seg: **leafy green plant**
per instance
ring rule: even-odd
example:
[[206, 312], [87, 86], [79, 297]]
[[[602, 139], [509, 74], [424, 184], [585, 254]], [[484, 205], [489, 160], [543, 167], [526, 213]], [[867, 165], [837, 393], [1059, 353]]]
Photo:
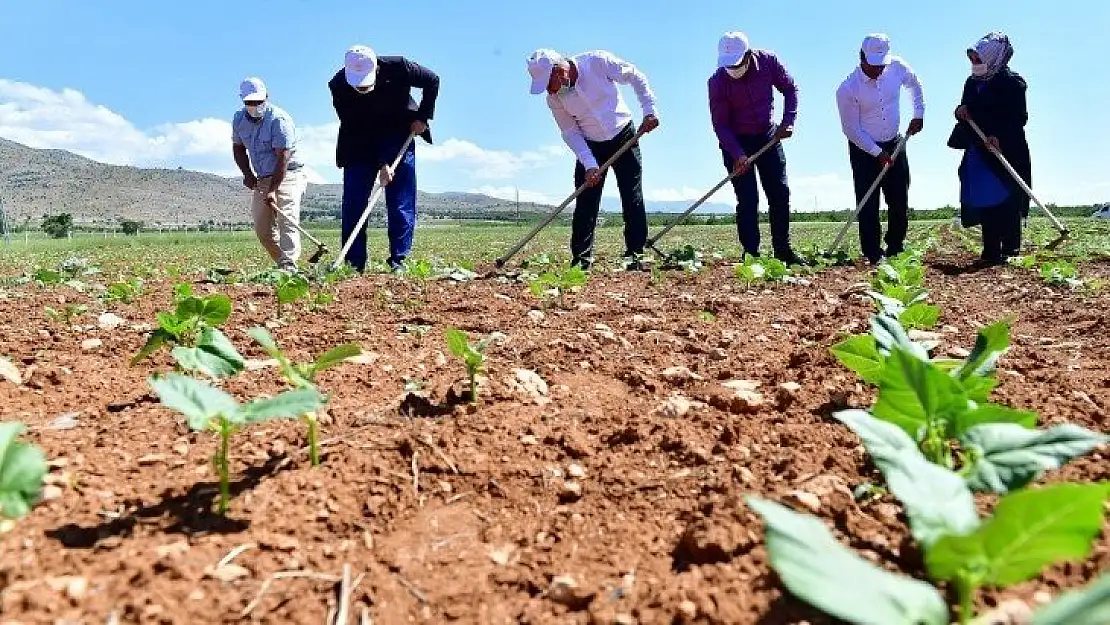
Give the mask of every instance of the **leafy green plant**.
[[696, 272], [703, 268], [703, 254], [692, 245], [686, 245], [686, 246], [672, 250], [664, 254], [661, 264], [662, 268], [667, 269], [680, 269], [687, 272], [692, 273]]
[[28, 514], [40, 498], [47, 467], [44, 451], [33, 445], [15, 440], [26, 428], [20, 423], [3, 421], [0, 425], [0, 516], [14, 521]]
[[[970, 623], [975, 595], [984, 586], [1005, 587], [1031, 579], [1056, 562], [1086, 558], [1102, 526], [1103, 503], [1110, 494], [1109, 484], [1060, 484], [1018, 492], [1004, 497], [987, 520], [979, 520], [970, 492], [957, 490], [963, 485], [957, 478], [940, 485], [929, 482], [947, 471], [919, 457], [918, 465], [892, 452], [887, 467], [902, 462], [897, 471], [931, 466], [938, 474], [913, 477], [896, 482], [907, 491], [894, 490], [905, 506], [916, 538], [926, 550], [926, 567], [932, 580], [953, 583], [959, 602], [959, 623]], [[947, 625], [949, 608], [941, 595], [927, 583], [890, 572], [871, 564], [837, 541], [821, 521], [771, 501], [750, 496], [745, 499], [749, 507], [763, 518], [770, 562], [785, 586], [797, 597], [835, 617], [850, 622], [919, 625]], [[1097, 602], [1110, 594], [1104, 580], [1081, 593], [1066, 596], [1037, 613], [1034, 623], [1100, 622], [1065, 619], [1104, 611]], [[943, 499], [955, 486], [955, 499]], [[907, 453], [919, 453], [911, 446]]]
[[137, 277], [130, 280], [116, 282], [109, 285], [103, 295], [104, 302], [111, 302], [132, 303], [136, 298], [142, 294], [143, 288], [143, 281]]
[[303, 276], [297, 273], [285, 272], [280, 272], [275, 288], [276, 302], [276, 315], [279, 319], [282, 315], [282, 309], [283, 305], [292, 304], [308, 296], [310, 288], [308, 280]]
[[141, 350], [131, 361], [132, 366], [148, 357], [164, 345], [173, 345], [172, 354], [180, 367], [186, 370], [196, 370], [215, 377], [226, 377], [243, 370], [244, 360], [227, 337], [218, 328], [229, 318], [231, 311], [231, 303], [228, 297], [221, 294], [199, 297], [191, 296], [191, 287], [187, 288], [179, 286], [175, 291], [176, 305], [173, 313], [157, 312], [158, 327], [153, 331]]
[[[326, 352], [310, 363], [294, 363], [282, 352], [269, 332], [264, 327], [256, 327], [249, 330], [248, 334], [257, 342], [270, 357], [278, 361], [282, 376], [292, 386], [299, 389], [315, 389], [317, 372], [336, 366], [362, 353], [361, 348], [355, 344], [346, 344], [338, 346]], [[319, 465], [318, 438], [318, 422], [316, 412], [305, 412], [300, 417], [307, 427], [310, 459], [312, 466]]]
[[529, 281], [529, 289], [532, 295], [542, 300], [546, 309], [554, 299], [560, 308], [565, 308], [565, 295], [586, 285], [589, 276], [579, 265], [559, 270], [548, 270]]
[[449, 350], [453, 355], [462, 360], [465, 366], [469, 380], [470, 398], [472, 404], [478, 404], [477, 375], [481, 374], [485, 361], [485, 352], [489, 344], [501, 335], [496, 332], [472, 345], [466, 333], [455, 328], [448, 328], [445, 332], [446, 341]]
[[746, 288], [750, 288], [754, 284], [762, 282], [769, 282], [784, 281], [787, 277], [792, 275], [790, 268], [782, 261], [774, 258], [766, 257], [757, 257], [745, 254], [743, 260], [734, 267], [734, 275], [743, 282]]
[[272, 398], [254, 400], [242, 405], [226, 392], [199, 380], [178, 374], [172, 373], [163, 378], [151, 378], [149, 383], [158, 396], [162, 404], [185, 415], [190, 430], [213, 432], [219, 435], [220, 445], [213, 458], [220, 482], [219, 514], [226, 514], [230, 497], [229, 462], [230, 437], [237, 431], [252, 424], [276, 418], [294, 418], [300, 415], [317, 410], [322, 404], [322, 398], [314, 388], [303, 388], [282, 393]]
[[989, 395], [998, 384], [993, 374], [996, 361], [1009, 345], [1008, 321], [1002, 321], [980, 330], [975, 347], [964, 361], [931, 361], [923, 347], [911, 341], [898, 323], [889, 317], [873, 316], [874, 337], [848, 339], [834, 347], [834, 352], [845, 365], [879, 387], [878, 398], [870, 412], [846, 411], [834, 415], [855, 431], [868, 446], [873, 429], [869, 422], [876, 419], [897, 427], [910, 437], [930, 461], [950, 469], [957, 468], [973, 489], [1005, 493], [1024, 486], [1041, 475], [1091, 451], [1110, 438], [1074, 425], [1065, 424], [1035, 431], [1037, 414], [989, 403]]
[[1063, 259], [1046, 262], [1040, 265], [1040, 274], [1043, 280], [1047, 283], [1054, 286], [1067, 286], [1074, 289], [1081, 289], [1086, 286], [1086, 282], [1079, 278], [1079, 274], [1077, 266], [1073, 262]]
[[68, 304], [60, 311], [51, 307], [47, 306], [43, 308], [44, 314], [49, 321], [68, 327], [73, 325], [75, 320], [87, 313], [88, 309], [87, 305], [73, 304]]

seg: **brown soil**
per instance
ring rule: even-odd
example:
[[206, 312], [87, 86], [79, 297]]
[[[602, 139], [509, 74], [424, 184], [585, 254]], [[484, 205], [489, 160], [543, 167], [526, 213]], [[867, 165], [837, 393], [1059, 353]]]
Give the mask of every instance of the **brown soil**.
[[[325, 313], [298, 312], [271, 333], [301, 360], [341, 342], [356, 341], [377, 358], [322, 373], [321, 388], [332, 393], [322, 466], [310, 468], [299, 422], [270, 422], [242, 432], [232, 441], [233, 499], [227, 518], [215, 515], [214, 437], [189, 432], [177, 415], [159, 405], [145, 380], [170, 366], [167, 352], [133, 368], [126, 364], [146, 338], [129, 325], [148, 322], [170, 302], [170, 284], [151, 284], [140, 302], [112, 308], [129, 323], [118, 329], [65, 330], [44, 320], [42, 306], [84, 301], [92, 312], [78, 323], [94, 324], [100, 304], [67, 288], [20, 287], [0, 303], [0, 350], [31, 376], [21, 388], [0, 380], [0, 418], [25, 422], [52, 462], [50, 498], [0, 538], [0, 617], [10, 623], [124, 623], [321, 623], [339, 602], [337, 580], [349, 566], [351, 621], [368, 614], [375, 623], [827, 623], [831, 620], [788, 595], [768, 566], [760, 519], [741, 502], [750, 493], [790, 502], [790, 491], [807, 491], [820, 496], [819, 516], [859, 553], [891, 569], [923, 577], [922, 563], [892, 497], [857, 506], [849, 491], [862, 481], [879, 479], [854, 435], [827, 415], [839, 407], [869, 404], [873, 393], [831, 357], [827, 348], [846, 332], [865, 332], [870, 303], [844, 293], [867, 276], [863, 268], [834, 268], [811, 282], [746, 292], [724, 265], [695, 276], [669, 274], [666, 285], [652, 285], [648, 274], [601, 274], [538, 323], [527, 314], [537, 305], [523, 284], [494, 280], [428, 285], [426, 306], [400, 303], [420, 296], [411, 284], [384, 276], [342, 282], [338, 299]], [[963, 275], [933, 260], [927, 284], [947, 326], [941, 350], [972, 347], [977, 327], [1015, 312], [1014, 346], [1002, 360], [997, 402], [1041, 412], [1043, 423], [1072, 422], [1103, 431], [1110, 402], [1110, 340], [1107, 295], [1084, 297], [1044, 286], [1035, 274], [1010, 267]], [[1054, 566], [1040, 578], [1004, 592], [984, 592], [979, 607], [1076, 587], [1110, 566], [1110, 523], [1087, 561]], [[508, 338], [491, 349], [479, 407], [467, 407], [463, 366], [444, 352], [443, 328], [453, 325], [473, 333], [504, 332]], [[228, 292], [236, 305], [227, 333], [248, 358], [265, 358], [244, 331], [273, 317], [272, 299], [266, 287], [198, 285], [197, 290]], [[225, 386], [242, 399], [281, 390], [275, 368], [245, 372]], [[1075, 461], [1045, 481], [1109, 479], [1104, 451]], [[538, 401], [512, 383], [516, 368], [535, 370], [551, 387]], [[765, 402], [753, 407], [720, 384], [730, 380], [755, 380]], [[660, 409], [673, 395], [694, 402], [682, 417]], [[55, 430], [50, 424], [63, 413], [76, 413], [76, 428]], [[400, 331], [403, 324], [430, 324], [426, 337]], [[267, 580], [280, 571], [312, 572], [315, 577]], [[219, 571], [214, 566], [238, 546], [246, 548]], [[1090, 265], [1086, 275], [1110, 275], [1110, 267]], [[87, 352], [81, 343], [99, 337], [104, 346]], [[670, 367], [686, 367], [694, 376], [663, 374]], [[423, 391], [406, 392], [406, 381], [423, 380]]]

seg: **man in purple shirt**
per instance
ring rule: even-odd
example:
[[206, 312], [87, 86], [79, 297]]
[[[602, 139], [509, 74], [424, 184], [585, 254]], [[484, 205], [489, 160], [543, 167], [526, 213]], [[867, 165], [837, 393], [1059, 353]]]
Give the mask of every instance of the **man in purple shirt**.
[[[759, 196], [753, 169], [757, 170], [767, 198], [774, 256], [788, 264], [801, 264], [791, 247], [789, 237], [789, 190], [785, 168], [785, 154], [781, 142], [752, 162], [748, 158], [774, 138], [784, 139], [791, 136], [797, 112], [797, 85], [773, 51], [751, 48], [744, 32], [728, 32], [720, 39], [718, 47], [718, 68], [708, 81], [709, 101], [713, 127], [718, 139], [726, 169], [737, 173], [732, 182], [737, 199], [736, 216], [738, 236], [745, 253], [759, 256], [760, 234], [758, 216]], [[778, 125], [773, 122], [774, 88], [784, 95], [784, 112], [782, 123]]]

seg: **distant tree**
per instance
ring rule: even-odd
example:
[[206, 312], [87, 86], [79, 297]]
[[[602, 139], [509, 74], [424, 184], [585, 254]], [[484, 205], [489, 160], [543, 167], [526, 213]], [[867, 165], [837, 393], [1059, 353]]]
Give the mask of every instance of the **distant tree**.
[[42, 224], [42, 230], [51, 237], [56, 239], [67, 238], [72, 230], [73, 226], [73, 222], [72, 215], [68, 213], [63, 213], [56, 215], [48, 215], [43, 217]]
[[124, 234], [133, 236], [138, 234], [142, 230], [143, 222], [136, 220], [123, 220], [121, 223], [121, 229]]

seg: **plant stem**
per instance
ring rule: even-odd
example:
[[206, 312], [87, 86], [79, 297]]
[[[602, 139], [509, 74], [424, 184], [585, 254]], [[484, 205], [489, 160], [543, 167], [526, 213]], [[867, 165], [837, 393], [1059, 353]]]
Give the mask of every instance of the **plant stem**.
[[317, 421], [314, 413], [305, 413], [304, 418], [307, 424], [307, 431], [310, 459], [311, 466], [319, 466], [319, 459], [317, 437]]
[[973, 617], [973, 601], [977, 584], [967, 574], [960, 574], [957, 580], [957, 591], [960, 603], [959, 620], [960, 625], [968, 625]]
[[220, 428], [221, 446], [217, 458], [217, 464], [220, 482], [220, 497], [218, 510], [221, 515], [226, 514], [230, 497], [229, 486], [229, 463], [228, 459], [229, 449], [229, 442], [231, 431], [231, 426], [228, 420], [221, 415], [219, 418]]
[[469, 371], [470, 393], [471, 404], [477, 404], [477, 390], [476, 373], [473, 371]]

